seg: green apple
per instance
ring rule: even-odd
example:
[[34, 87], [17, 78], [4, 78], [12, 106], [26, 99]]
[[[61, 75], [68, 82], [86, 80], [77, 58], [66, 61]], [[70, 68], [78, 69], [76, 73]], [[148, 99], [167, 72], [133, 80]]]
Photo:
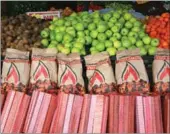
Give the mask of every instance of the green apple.
[[94, 47], [100, 42], [97, 40], [93, 40], [92, 42], [92, 46]]
[[136, 42], [136, 38], [132, 37], [129, 37], [129, 41], [130, 40], [132, 45], [135, 45]]
[[88, 45], [92, 43], [92, 38], [89, 36], [85, 36], [86, 45]]
[[129, 29], [123, 28], [121, 30], [121, 35], [125, 35], [123, 36], [127, 35], [129, 31], [127, 30]]
[[75, 48], [79, 48], [80, 50], [83, 49], [84, 46], [83, 43], [79, 42], [76, 42], [73, 44]]
[[138, 35], [136, 32], [130, 31], [128, 35], [128, 37], [133, 37], [137, 39]]
[[96, 37], [97, 39], [98, 31], [96, 30], [94, 30], [90, 32], [90, 36], [95, 39]]
[[138, 20], [134, 17], [132, 17], [129, 21], [132, 23], [136, 22]]
[[103, 52], [105, 48], [105, 44], [102, 42], [100, 42], [95, 46], [96, 50], [97, 50], [101, 52], [102, 50]]
[[113, 23], [116, 23], [117, 21], [118, 20], [114, 17], [111, 17], [109, 21]]
[[74, 37], [76, 37], [76, 31], [74, 30], [70, 30], [68, 31], [67, 32], [67, 33]]
[[113, 42], [117, 40], [117, 38], [115, 37], [111, 37], [109, 40]]
[[121, 42], [117, 40], [114, 42], [114, 47], [116, 48], [120, 48], [121, 46]]
[[126, 21], [130, 20], [132, 17], [133, 16], [129, 13], [125, 13], [124, 16], [123, 16]]
[[67, 27], [71, 26], [71, 22], [69, 21], [65, 21], [65, 24], [63, 24]]
[[111, 30], [107, 30], [105, 33], [109, 39], [112, 35], [112, 31]]
[[61, 32], [57, 32], [59, 33], [56, 33], [55, 39], [57, 42], [61, 42], [63, 39], [63, 33]]
[[140, 48], [141, 47], [144, 45], [142, 40], [137, 40], [136, 45], [136, 46]]
[[133, 23], [134, 27], [139, 27], [143, 24], [141, 22], [137, 21], [136, 21]]
[[96, 50], [95, 50], [91, 51], [92, 56], [94, 54], [96, 54], [100, 52]]
[[80, 49], [75, 47], [74, 46], [71, 50], [71, 53], [80, 53]]
[[92, 31], [96, 29], [96, 27], [95, 23], [90, 23], [88, 26], [88, 30]]
[[145, 45], [149, 45], [151, 41], [151, 38], [148, 36], [144, 36], [142, 39], [142, 40]]
[[86, 36], [90, 35], [90, 31], [88, 30], [84, 30], [84, 32]]
[[49, 48], [56, 48], [56, 44], [52, 43], [50, 43], [48, 47]]
[[77, 33], [77, 37], [84, 37], [85, 35], [86, 34], [82, 31], [78, 31]]
[[70, 49], [66, 47], [65, 47], [60, 51], [65, 54], [66, 54], [66, 55], [70, 53]]
[[151, 40], [151, 44], [153, 47], [157, 47], [159, 44], [159, 39], [155, 38], [152, 38]]
[[119, 52], [121, 50], [126, 50], [126, 48], [124, 47], [120, 47], [118, 48]]
[[58, 19], [57, 21], [57, 25], [60, 26], [64, 25], [64, 19]]
[[86, 55], [86, 51], [84, 50], [85, 49], [81, 50], [80, 54], [82, 55]]
[[63, 42], [70, 42], [74, 39], [73, 38], [70, 34], [66, 33], [63, 37]]
[[118, 12], [114, 12], [113, 15], [114, 18], [119, 19], [120, 18], [120, 14]]
[[105, 46], [106, 48], [111, 47], [112, 47], [113, 44], [112, 41], [108, 40], [105, 41]]
[[108, 24], [109, 29], [110, 28], [114, 26], [114, 24], [113, 23], [109, 21]]
[[50, 34], [50, 40], [55, 40], [55, 31], [51, 31]]
[[143, 32], [139, 32], [138, 34], [140, 39], [141, 39], [145, 36], [147, 35]]
[[111, 29], [113, 33], [115, 33], [119, 32], [120, 28], [118, 26], [114, 25]]
[[59, 27], [55, 27], [54, 32], [55, 30], [55, 34], [56, 33], [60, 32]]
[[96, 48], [95, 47], [91, 47], [90, 50], [90, 52], [96, 50]]
[[97, 37], [98, 40], [100, 41], [104, 41], [108, 38], [107, 37], [105, 33], [99, 33]]
[[133, 24], [129, 21], [128, 20], [125, 24], [125, 27], [129, 29], [131, 29], [133, 26]]
[[127, 49], [132, 50], [137, 48], [133, 45], [131, 46]]
[[141, 28], [139, 27], [134, 27], [130, 30], [136, 32], [140, 32]]
[[76, 20], [72, 20], [71, 23], [73, 27], [75, 25], [79, 22]]
[[41, 37], [44, 38], [48, 38], [49, 34], [50, 33], [46, 30], [42, 30], [44, 31], [41, 31]]
[[50, 31], [51, 30], [54, 30], [55, 28], [55, 24], [54, 26], [53, 24], [49, 26]]
[[85, 38], [81, 37], [78, 37], [76, 40], [76, 42], [81, 42], [79, 43], [85, 44], [86, 40], [85, 42]]
[[78, 31], [83, 31], [84, 29], [84, 25], [82, 23], [78, 23], [75, 25], [75, 29]]
[[147, 51], [151, 46], [149, 45], [151, 44], [147, 45], [144, 46]]
[[111, 18], [111, 14], [110, 13], [106, 13], [103, 15], [103, 19], [106, 21], [107, 21]]
[[58, 45], [57, 46], [57, 50], [61, 52], [64, 47], [62, 47], [64, 46], [60, 44]]
[[51, 40], [50, 44], [54, 44], [57, 45], [59, 43], [55, 40]]
[[107, 26], [103, 24], [99, 24], [97, 27], [97, 31], [100, 33], [105, 32], [107, 30]]
[[66, 27], [66, 32], [73, 30], [75, 30], [74, 27], [70, 26], [71, 27]]
[[131, 41], [128, 39], [126, 39], [122, 41], [122, 46], [126, 48], [129, 48], [131, 45]]
[[60, 26], [59, 28], [60, 32], [65, 32], [66, 28], [65, 26]]
[[112, 56], [116, 55], [116, 50], [117, 52], [116, 48], [112, 47], [109, 47], [109, 49], [108, 47], [106, 51], [110, 54], [108, 55]]
[[72, 47], [72, 43], [70, 42], [67, 43], [66, 44], [65, 42], [64, 47], [71, 48]]
[[119, 33], [114, 33], [113, 36], [114, 37], [118, 40], [122, 39], [121, 38], [121, 34]]
[[115, 27], [116, 25], [120, 30], [122, 28], [123, 24], [119, 23], [115, 23]]
[[122, 17], [117, 21], [120, 22], [122, 24], [126, 23], [125, 22], [125, 19]]
[[142, 47], [140, 47], [140, 53], [142, 56], [147, 54], [147, 52], [146, 48]]
[[148, 51], [148, 54], [151, 55], [155, 55], [156, 51], [156, 47], [150, 47]]

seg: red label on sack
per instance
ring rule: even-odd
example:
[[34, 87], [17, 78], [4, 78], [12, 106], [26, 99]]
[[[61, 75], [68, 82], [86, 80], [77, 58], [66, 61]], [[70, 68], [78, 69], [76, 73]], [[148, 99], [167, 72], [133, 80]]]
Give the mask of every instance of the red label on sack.
[[90, 80], [89, 84], [90, 82], [90, 87], [93, 87], [95, 84], [100, 83], [98, 84], [105, 82], [105, 80], [104, 76], [99, 70], [95, 70], [94, 74], [93, 75], [90, 79]]
[[60, 81], [61, 85], [65, 85], [67, 81], [70, 81], [71, 79], [71, 82], [74, 86], [76, 84], [77, 80], [76, 74], [74, 72], [69, 66], [66, 66], [64, 71], [61, 77]]
[[131, 62], [126, 62], [126, 65], [124, 70], [122, 74], [122, 81], [124, 81], [125, 80], [126, 81], [131, 75], [135, 81], [138, 81], [139, 79], [139, 74], [137, 70], [133, 65], [134, 64], [129, 63]]
[[169, 78], [170, 74], [170, 64], [168, 62], [164, 61], [164, 63], [161, 68], [157, 76], [158, 81], [159, 80], [163, 80], [167, 75]]
[[33, 75], [33, 77], [35, 81], [39, 79], [40, 76], [42, 76], [46, 79], [50, 78], [50, 75], [48, 69], [45, 64], [41, 61], [39, 61], [39, 63]]
[[16, 85], [17, 85], [20, 80], [20, 75], [18, 70], [15, 64], [13, 63], [11, 63], [11, 64], [8, 71], [7, 76], [5, 80], [8, 81], [13, 78], [15, 86]]

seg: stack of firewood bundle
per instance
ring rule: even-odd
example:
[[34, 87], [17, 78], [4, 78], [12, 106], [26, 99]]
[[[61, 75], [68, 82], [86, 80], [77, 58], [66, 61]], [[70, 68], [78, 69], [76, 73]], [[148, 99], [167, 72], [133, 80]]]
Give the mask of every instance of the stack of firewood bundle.
[[164, 55], [163, 50], [158, 50], [153, 65], [153, 72], [155, 79], [155, 85], [162, 82], [164, 86], [159, 85], [154, 87], [154, 91], [151, 93], [147, 73], [143, 61], [139, 54], [139, 50], [121, 51], [117, 52], [116, 71], [115, 76], [114, 74], [108, 54], [104, 52], [98, 54], [86, 56], [85, 58], [86, 64], [86, 74], [88, 81], [88, 92], [85, 91], [85, 84], [82, 76], [83, 70], [80, 56], [77, 54], [72, 54], [68, 55], [58, 54], [55, 49], [37, 49], [33, 49], [30, 66], [29, 52], [23, 52], [12, 49], [7, 49], [6, 56], [3, 64], [2, 77], [1, 93], [4, 97], [4, 102], [1, 108], [2, 113], [1, 118], [1, 133], [8, 133], [84, 133], [132, 133], [136, 132], [141, 133], [170, 133], [170, 97], [169, 88], [165, 87], [169, 81], [168, 82], [169, 72], [169, 55]]

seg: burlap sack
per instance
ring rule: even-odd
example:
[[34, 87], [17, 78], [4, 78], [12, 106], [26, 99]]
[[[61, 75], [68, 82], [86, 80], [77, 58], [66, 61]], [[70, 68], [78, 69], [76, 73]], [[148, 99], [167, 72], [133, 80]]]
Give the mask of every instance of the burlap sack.
[[166, 49], [157, 49], [156, 55], [155, 55], [152, 68], [153, 72], [153, 82], [155, 83], [154, 87], [154, 91], [159, 92], [170, 92], [170, 50]]
[[118, 86], [119, 86], [118, 89], [120, 93], [130, 92], [137, 91], [145, 92], [149, 91], [149, 82], [146, 70], [144, 64], [144, 63], [140, 55], [140, 53], [139, 49], [134, 49], [136, 50], [130, 50], [118, 51], [116, 57], [117, 57], [116, 66], [116, 78]]
[[68, 92], [72, 93], [81, 94], [85, 92], [84, 87], [84, 81], [82, 75], [82, 65], [81, 61], [80, 56], [79, 54], [73, 53], [69, 55], [65, 55], [65, 54], [60, 53], [57, 55], [58, 65], [58, 85], [60, 88], [62, 90], [68, 93]]
[[[54, 88], [56, 87], [57, 79], [57, 65], [56, 60], [57, 50], [52, 48], [44, 49], [33, 48], [32, 51], [32, 57], [31, 70], [30, 79], [30, 83], [32, 86], [32, 91], [35, 87], [37, 88], [41, 91], [42, 91]], [[34, 85], [36, 86], [33, 86]]]
[[94, 93], [106, 93], [115, 90], [116, 86], [115, 78], [114, 75], [113, 70], [111, 64], [111, 60], [110, 62], [109, 56], [107, 52], [102, 52], [97, 54], [91, 55], [89, 55], [85, 57], [86, 67], [86, 73], [88, 80], [89, 83], [87, 84], [89, 85], [88, 88], [89, 92]]
[[6, 55], [4, 61], [3, 60], [2, 77], [2, 90], [7, 90], [5, 91], [12, 89], [26, 91], [25, 87], [27, 86], [29, 79], [30, 67], [29, 56], [29, 52], [25, 51], [20, 51], [15, 49], [11, 49], [9, 47], [6, 51]]

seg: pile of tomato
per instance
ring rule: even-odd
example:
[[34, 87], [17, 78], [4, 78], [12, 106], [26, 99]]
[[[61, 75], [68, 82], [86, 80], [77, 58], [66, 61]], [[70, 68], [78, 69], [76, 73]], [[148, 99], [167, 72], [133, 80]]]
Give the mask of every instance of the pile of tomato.
[[162, 16], [149, 16], [146, 27], [146, 32], [151, 36], [149, 37], [158, 38], [160, 41], [159, 46], [157, 47], [161, 48], [170, 49], [170, 13], [164, 13], [162, 14], [160, 15]]

